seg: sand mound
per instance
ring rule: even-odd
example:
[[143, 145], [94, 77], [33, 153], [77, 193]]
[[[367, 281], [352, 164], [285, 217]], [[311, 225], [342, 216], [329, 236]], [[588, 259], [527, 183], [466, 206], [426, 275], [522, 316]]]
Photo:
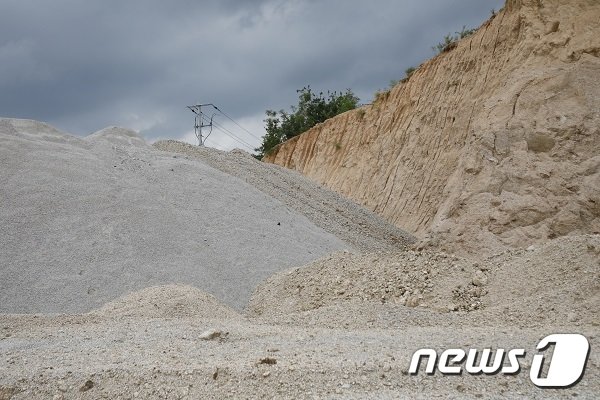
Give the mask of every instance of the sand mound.
[[567, 322], [573, 325], [597, 324], [597, 310], [600, 306], [600, 235], [583, 235], [556, 239], [538, 248], [507, 251], [500, 255], [476, 262], [440, 253], [418, 252], [410, 251], [394, 254], [369, 254], [363, 255], [340, 253], [326, 257], [307, 266], [278, 273], [259, 286], [251, 298], [248, 309], [251, 314], [265, 317], [271, 321], [280, 320], [289, 323], [329, 326], [378, 326], [389, 327], [398, 325], [425, 326], [450, 326], [455, 325], [486, 326], [490, 324], [522, 326], [540, 326]]
[[[0, 266], [0, 312], [16, 313], [87, 312], [120, 296], [151, 286], [177, 283], [194, 286], [214, 295], [231, 306], [242, 310], [255, 286], [276, 271], [305, 264], [324, 255], [350, 246], [275, 199], [239, 179], [208, 166], [198, 159], [189, 159], [139, 144], [140, 140], [132, 131], [110, 128], [80, 140], [33, 121], [3, 120], [0, 126], [0, 199]], [[39, 127], [43, 134], [30, 133]]]
[[108, 127], [84, 137], [86, 141], [93, 142], [106, 141], [116, 145], [125, 146], [146, 147], [148, 146], [143, 138], [136, 132], [129, 129], [112, 126], [113, 127]]
[[172, 140], [154, 142], [155, 147], [161, 150], [182, 154], [200, 160], [214, 168], [243, 180], [265, 194], [278, 200], [291, 209], [307, 217], [311, 222], [361, 251], [397, 251], [416, 241], [411, 235], [389, 223], [366, 209], [294, 172], [275, 165], [259, 162], [243, 150], [235, 149], [228, 153], [204, 147], [195, 146]]
[[171, 141], [149, 146], [134, 131], [110, 126], [80, 140], [36, 121], [0, 119], [0, 154], [2, 206], [0, 210], [0, 264], [0, 313], [87, 312], [120, 296], [151, 286], [170, 284], [192, 285], [214, 295], [220, 300], [241, 311], [255, 287], [274, 272], [305, 264], [336, 250], [349, 249], [386, 251], [402, 249], [413, 241], [412, 237], [366, 210], [290, 171], [260, 162], [240, 150], [228, 153]]
[[181, 285], [163, 285], [148, 288], [132, 293], [113, 301], [90, 313], [92, 315], [111, 317], [178, 318], [190, 317], [203, 318], [213, 318], [226, 319], [237, 318], [241, 316], [231, 308], [221, 303], [213, 296], [194, 287]]
[[403, 253], [389, 254], [360, 254], [338, 253], [314, 262], [307, 266], [280, 273], [270, 278], [258, 287], [249, 305], [249, 311], [258, 315], [271, 312], [286, 313], [311, 310], [343, 301], [358, 301], [427, 308], [439, 311], [460, 310], [474, 310], [481, 306], [481, 298], [486, 292], [484, 288], [473, 284], [473, 278], [480, 273], [485, 276], [485, 272], [480, 271], [479, 264], [460, 258], [442, 254], [408, 251]]
[[[81, 139], [67, 134], [45, 123], [33, 120], [23, 119], [0, 118], [0, 131], [5, 135], [12, 135], [17, 136], [22, 139], [35, 141], [40, 140], [57, 143], [83, 144]], [[3, 145], [7, 144], [3, 139], [2, 141]]]

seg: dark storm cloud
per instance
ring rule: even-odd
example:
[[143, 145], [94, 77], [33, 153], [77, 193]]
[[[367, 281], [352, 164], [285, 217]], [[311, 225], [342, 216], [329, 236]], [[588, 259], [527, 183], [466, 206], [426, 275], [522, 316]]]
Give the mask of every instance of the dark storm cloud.
[[[160, 137], [180, 137], [189, 132], [192, 119], [185, 106], [196, 101], [213, 102], [234, 118], [245, 121], [253, 130], [259, 130], [264, 109], [286, 108], [297, 100], [295, 90], [309, 84], [317, 90], [354, 90], [364, 102], [369, 102], [375, 89], [386, 87], [390, 80], [402, 78], [405, 68], [418, 64], [432, 55], [431, 47], [447, 33], [457, 31], [464, 25], [475, 28], [488, 18], [491, 8], [501, 8], [503, 0], [380, 0], [368, 2], [354, 0], [308, 1], [259, 0], [253, 1], [91, 1], [59, 0], [51, 1], [5, 0], [0, 5], [0, 116], [40, 119], [77, 134], [86, 134], [108, 125], [121, 125], [138, 130], [149, 139]], [[254, 145], [255, 140], [238, 132]], [[215, 132], [216, 145], [220, 139]]]

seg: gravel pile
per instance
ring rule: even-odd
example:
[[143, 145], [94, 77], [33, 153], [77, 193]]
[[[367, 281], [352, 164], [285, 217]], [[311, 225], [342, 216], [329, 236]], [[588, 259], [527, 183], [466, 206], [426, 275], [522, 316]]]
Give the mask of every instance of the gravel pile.
[[382, 251], [397, 251], [405, 248], [414, 242], [415, 238], [366, 209], [294, 171], [272, 164], [263, 163], [255, 159], [247, 152], [237, 149], [230, 152], [225, 152], [204, 147], [200, 147], [172, 140], [154, 142], [155, 147], [161, 150], [184, 154], [194, 159], [198, 159], [216, 169], [241, 179], [267, 195], [280, 201], [291, 209], [307, 217], [311, 222], [363, 252]]
[[438, 327], [473, 326], [483, 327], [496, 326], [540, 327], [566, 323], [571, 327], [599, 326], [598, 310], [600, 306], [600, 235], [581, 235], [558, 238], [542, 245], [524, 250], [508, 250], [500, 254], [475, 261], [441, 253], [408, 251], [396, 253], [366, 254], [354, 254], [342, 252], [327, 256], [306, 266], [277, 273], [258, 287], [251, 299], [248, 310], [251, 314], [275, 323], [316, 326], [356, 328], [424, 326]]
[[0, 125], [0, 313], [65, 313], [86, 312], [118, 297], [147, 287], [174, 283], [191, 285], [206, 291], [237, 310], [243, 309], [256, 285], [277, 271], [305, 264], [333, 251], [353, 248], [350, 244], [317, 226], [303, 215], [244, 181], [214, 168], [199, 160], [166, 153], [149, 146], [134, 132], [118, 128], [108, 128], [82, 139], [65, 134], [47, 125], [35, 121], [2, 119]]
[[239, 313], [219, 301], [213, 296], [191, 286], [183, 285], [163, 285], [143, 289], [126, 295], [106, 304], [99, 309], [88, 314], [93, 317], [104, 316], [112, 318], [121, 317], [168, 318], [203, 318], [234, 319], [240, 317]]
[[477, 263], [444, 254], [408, 251], [400, 253], [363, 254], [337, 253], [314, 262], [306, 266], [276, 274], [261, 284], [253, 296], [248, 310], [257, 316], [271, 313], [284, 314], [311, 310], [341, 302], [354, 301], [425, 308], [441, 312], [456, 311], [470, 311], [481, 308], [481, 299], [487, 292], [482, 282], [488, 272]]
[[[150, 147], [133, 132], [110, 127], [80, 140], [34, 121], [0, 120], [0, 399], [67, 398], [497, 398], [597, 398], [600, 379], [599, 333], [600, 283], [600, 234], [562, 237], [543, 244], [471, 260], [440, 252], [404, 250], [413, 239], [364, 210], [292, 172], [261, 164], [242, 151], [227, 153], [165, 141]], [[522, 348], [527, 351], [519, 374], [408, 375], [411, 356], [419, 348], [447, 349]], [[536, 344], [543, 336], [564, 332], [585, 334], [592, 348], [583, 380], [567, 390], [541, 390], [528, 379]]]

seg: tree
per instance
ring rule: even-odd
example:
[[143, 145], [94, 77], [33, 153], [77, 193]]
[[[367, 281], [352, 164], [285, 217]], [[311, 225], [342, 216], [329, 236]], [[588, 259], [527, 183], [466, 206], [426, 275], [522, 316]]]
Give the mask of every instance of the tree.
[[310, 85], [296, 91], [299, 95], [298, 106], [291, 106], [291, 112], [287, 112], [283, 109], [278, 112], [271, 110], [266, 110], [265, 129], [267, 133], [263, 136], [261, 146], [255, 149], [259, 153], [255, 156], [260, 160], [271, 151], [274, 147], [283, 142], [308, 130], [314, 126], [336, 115], [356, 108], [359, 100], [349, 88], [346, 92], [328, 92], [326, 97], [322, 91], [317, 95], [311, 90]]

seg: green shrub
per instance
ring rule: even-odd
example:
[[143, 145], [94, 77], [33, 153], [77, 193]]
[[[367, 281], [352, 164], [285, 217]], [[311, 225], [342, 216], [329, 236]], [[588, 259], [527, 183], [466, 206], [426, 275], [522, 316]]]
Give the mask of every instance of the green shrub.
[[256, 158], [261, 159], [279, 144], [310, 129], [314, 126], [336, 115], [356, 108], [359, 100], [349, 88], [346, 92], [327, 92], [327, 96], [322, 92], [317, 95], [308, 86], [297, 91], [299, 98], [297, 106], [291, 106], [291, 113], [281, 109], [279, 112], [271, 110], [266, 110], [265, 129], [267, 133], [263, 136], [261, 146], [255, 149], [257, 152]]

